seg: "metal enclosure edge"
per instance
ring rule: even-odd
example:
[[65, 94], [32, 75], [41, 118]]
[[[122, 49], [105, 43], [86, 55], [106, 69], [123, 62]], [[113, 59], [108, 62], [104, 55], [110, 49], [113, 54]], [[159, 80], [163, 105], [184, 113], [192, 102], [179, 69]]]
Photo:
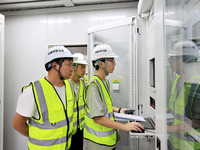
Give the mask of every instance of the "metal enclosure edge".
[[164, 11], [165, 1], [158, 1], [154, 0], [155, 17], [156, 25], [155, 42], [156, 40], [155, 53], [155, 65], [156, 69], [155, 73], [156, 93], [156, 100], [157, 104], [156, 111], [156, 116], [155, 120], [157, 124], [156, 129], [156, 134], [158, 139], [159, 137], [160, 145], [160, 149], [163, 150], [167, 150], [167, 137], [166, 135], [167, 131], [166, 126], [167, 128], [166, 117], [166, 89], [165, 84], [166, 86], [165, 75], [166, 75], [165, 64], [164, 57], [165, 59], [164, 33]]
[[4, 16], [0, 14], [0, 150], [3, 150], [3, 139], [4, 131], [3, 133], [4, 123], [3, 119], [4, 117], [4, 22], [5, 18]]

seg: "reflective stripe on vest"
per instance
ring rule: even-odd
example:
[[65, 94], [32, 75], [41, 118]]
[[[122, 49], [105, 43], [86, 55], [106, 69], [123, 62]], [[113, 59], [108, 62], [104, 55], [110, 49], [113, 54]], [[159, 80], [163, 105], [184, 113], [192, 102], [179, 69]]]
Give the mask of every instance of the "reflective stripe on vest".
[[29, 141], [33, 144], [41, 146], [50, 146], [58, 144], [65, 143], [67, 144], [67, 140], [66, 139], [68, 138], [64, 137], [58, 139], [48, 140], [41, 140], [43, 141], [29, 137]]
[[[93, 119], [91, 118], [90, 111], [88, 107], [85, 107], [85, 111], [86, 113], [85, 117], [84, 132], [84, 138], [99, 144], [109, 146], [113, 146], [116, 144], [117, 140], [117, 131], [116, 129], [108, 128], [99, 124], [95, 123]], [[105, 86], [103, 82], [99, 77], [95, 76], [91, 79], [91, 80], [89, 85], [86, 87], [86, 91], [84, 92], [87, 92], [87, 88], [93, 83], [96, 84], [100, 94], [102, 101], [102, 102], [104, 105], [104, 116], [108, 118], [113, 121], [114, 121], [114, 115], [112, 105], [112, 101], [111, 96], [109, 90], [109, 86], [106, 80], [107, 88]]]
[[[79, 124], [81, 124], [84, 120], [84, 115], [81, 119], [81, 116], [79, 116]], [[78, 107], [79, 108], [79, 112], [82, 110], [84, 110], [85, 106], [83, 105]], [[74, 127], [77, 126], [78, 122], [77, 119], [73, 124]], [[77, 112], [77, 110], [78, 109], [74, 108], [74, 112]]]
[[169, 104], [170, 112], [171, 112], [171, 114], [174, 109], [177, 96], [177, 86], [180, 76], [181, 75], [176, 74], [176, 78], [171, 82], [171, 92]]
[[[104, 137], [112, 135], [115, 131], [116, 130], [105, 131], [107, 132], [100, 131], [96, 131], [89, 127], [85, 124], [84, 123], [84, 128], [88, 130], [89, 133], [90, 131], [90, 133], [100, 137]], [[112, 111], [111, 114], [110, 112], [108, 116], [110, 116], [107, 118], [110, 118], [108, 119], [113, 118], [114, 114]], [[87, 109], [86, 112], [87, 118], [88, 116], [91, 120], [92, 119], [90, 113], [88, 113]]]
[[[47, 102], [45, 98], [43, 88], [42, 86], [47, 87], [48, 87], [48, 83], [51, 89], [52, 88], [52, 84], [51, 87], [47, 80], [43, 78], [38, 81], [34, 82], [33, 87], [34, 92], [39, 113], [41, 116], [39, 120], [32, 118], [29, 119], [29, 148], [30, 150], [35, 149], [40, 149], [42, 145], [42, 149], [52, 150], [55, 149], [62, 150], [66, 150], [70, 147], [71, 143], [71, 136], [72, 136], [70, 127], [70, 125], [72, 129], [72, 121], [73, 109], [72, 109], [70, 114], [69, 112], [70, 117], [66, 120], [66, 116], [62, 117], [58, 116], [64, 119], [59, 121], [54, 122], [50, 121], [49, 110], [47, 106]], [[52, 133], [53, 131], [55, 134], [55, 137], [53, 134], [51, 140], [47, 135]], [[63, 114], [65, 114], [64, 105], [63, 107]], [[41, 135], [36, 136], [38, 135], [35, 132], [41, 133]], [[60, 132], [61, 132], [60, 135], [56, 134]], [[51, 92], [51, 96], [53, 94], [52, 90]], [[55, 94], [57, 93], [54, 90]], [[68, 119], [68, 124], [67, 122]]]
[[[29, 122], [31, 125], [32, 126], [42, 129], [54, 129], [62, 127], [67, 125], [66, 120], [64, 120], [54, 123], [50, 123], [46, 120], [42, 122], [46, 122], [46, 125], [39, 123], [34, 120], [30, 119]], [[69, 123], [73, 122], [72, 121], [72, 117], [73, 116], [69, 117]]]
[[99, 137], [106, 137], [111, 135], [115, 133], [115, 130], [105, 131], [96, 131], [91, 128], [90, 128], [85, 124], [84, 123], [84, 128], [90, 133]]

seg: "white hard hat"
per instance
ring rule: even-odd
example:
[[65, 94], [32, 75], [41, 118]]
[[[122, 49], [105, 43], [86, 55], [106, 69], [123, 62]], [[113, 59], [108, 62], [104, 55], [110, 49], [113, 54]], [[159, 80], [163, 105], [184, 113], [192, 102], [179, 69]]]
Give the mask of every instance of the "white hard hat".
[[73, 58], [73, 56], [69, 50], [63, 46], [54, 46], [50, 48], [49, 49], [46, 54], [45, 59], [45, 64], [49, 63], [50, 62], [55, 59], [60, 58]]
[[96, 46], [93, 50], [91, 58], [93, 62], [94, 61], [102, 58], [114, 58], [118, 57], [114, 52], [112, 48], [107, 44], [100, 44]]
[[176, 43], [175, 43], [172, 48], [167, 55], [170, 56], [182, 56], [182, 61], [186, 63], [188, 63], [197, 62], [199, 55], [199, 51], [197, 45], [192, 41], [180, 41]]
[[194, 56], [198, 57], [199, 55], [199, 53], [197, 45], [192, 41], [180, 41], [176, 43], [172, 46], [172, 48], [167, 55], [170, 56], [182, 56], [187, 55]]
[[74, 57], [76, 58], [73, 60], [73, 63], [78, 64], [82, 64], [87, 65], [88, 64], [84, 57], [84, 55], [80, 53], [74, 53], [73, 56]]

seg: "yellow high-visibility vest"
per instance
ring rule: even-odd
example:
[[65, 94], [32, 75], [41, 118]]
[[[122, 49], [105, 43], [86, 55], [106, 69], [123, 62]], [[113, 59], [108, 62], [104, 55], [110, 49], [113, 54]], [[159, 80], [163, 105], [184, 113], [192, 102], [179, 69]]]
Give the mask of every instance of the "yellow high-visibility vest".
[[[171, 94], [169, 104], [170, 111], [174, 114], [174, 120], [172, 125], [175, 125], [184, 123], [189, 119], [188, 116], [191, 117], [191, 107], [193, 104], [193, 100], [195, 96], [197, 89], [200, 84], [195, 84], [197, 85], [193, 91], [189, 90], [191, 89], [187, 89], [189, 91], [185, 91], [185, 90], [183, 87], [177, 96], [176, 98], [176, 89], [177, 83], [180, 77], [179, 75], [176, 75], [176, 78], [172, 86]], [[195, 149], [200, 149], [200, 143], [193, 138], [193, 135], [194, 137], [196, 133], [192, 134], [194, 133], [189, 134], [185, 132], [178, 132], [174, 133], [170, 133], [170, 135], [169, 139], [172, 146], [176, 149], [184, 150]], [[200, 76], [194, 75], [186, 82], [189, 83], [199, 83], [200, 81]], [[189, 111], [189, 114], [186, 116], [185, 112]], [[186, 92], [191, 94], [190, 95], [186, 94]], [[198, 132], [200, 132], [199, 128], [197, 131]], [[186, 106], [190, 106], [190, 108], [188, 107]], [[189, 87], [191, 88], [193, 86]]]
[[[101, 145], [112, 146], [116, 145], [118, 137], [118, 131], [115, 129], [109, 128], [96, 123], [94, 121], [91, 117], [90, 114], [90, 107], [89, 109], [86, 103], [85, 112], [86, 110], [84, 129], [84, 138]], [[97, 86], [98, 87], [101, 98], [104, 105], [104, 116], [108, 118], [113, 121], [114, 121], [114, 117], [112, 104], [112, 100], [109, 87], [108, 81], [106, 81], [106, 82], [108, 89], [105, 86], [103, 82], [98, 76], [94, 76], [90, 81], [90, 84], [85, 88], [85, 92], [87, 92], [87, 88], [93, 83], [95, 83]]]
[[73, 96], [71, 92], [72, 85], [69, 84], [69, 82], [64, 81], [65, 85], [66, 101], [66, 110], [63, 103], [52, 84], [44, 78], [43, 78], [39, 80], [31, 83], [33, 90], [35, 100], [39, 115], [39, 119], [32, 117], [29, 120], [29, 133], [28, 146], [30, 150], [66, 150], [70, 148], [71, 144], [71, 140], [73, 125], [72, 121], [73, 115], [73, 109], [74, 105]]
[[[83, 98], [83, 92], [85, 85], [84, 81], [82, 80], [84, 79], [79, 79], [79, 95], [76, 95], [74, 91], [74, 87], [71, 89], [73, 90], [72, 93], [74, 93], [74, 100], [75, 102], [74, 107], [73, 122], [73, 128], [72, 135], [74, 135], [77, 131], [78, 127], [81, 131], [83, 129], [84, 125], [85, 109]], [[69, 82], [73, 85], [72, 81], [70, 80], [67, 81]], [[76, 101], [76, 100], [78, 96], [78, 101]]]

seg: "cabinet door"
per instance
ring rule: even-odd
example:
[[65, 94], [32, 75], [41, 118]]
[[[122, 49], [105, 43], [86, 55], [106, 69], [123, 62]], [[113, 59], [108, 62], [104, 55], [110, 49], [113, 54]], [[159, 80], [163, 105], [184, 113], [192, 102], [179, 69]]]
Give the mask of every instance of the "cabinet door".
[[4, 100], [4, 16], [0, 14], [0, 150], [3, 150], [3, 116], [4, 114], [3, 115], [4, 108], [3, 110], [4, 102], [3, 104]]

